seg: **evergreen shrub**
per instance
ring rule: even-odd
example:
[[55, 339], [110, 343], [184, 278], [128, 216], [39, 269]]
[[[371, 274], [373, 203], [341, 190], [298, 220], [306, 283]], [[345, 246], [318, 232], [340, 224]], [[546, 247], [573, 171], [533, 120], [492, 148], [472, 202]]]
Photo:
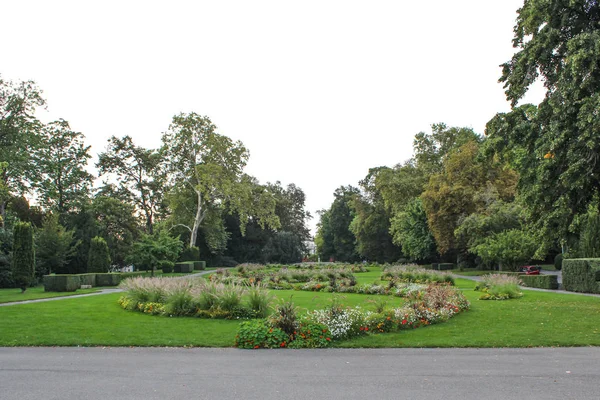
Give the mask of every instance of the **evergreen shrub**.
[[60, 275], [47, 275], [43, 277], [44, 288], [45, 292], [73, 292], [80, 288], [81, 284], [80, 276], [75, 274], [64, 274]]
[[13, 234], [12, 277], [18, 287], [25, 291], [27, 287], [33, 283], [35, 270], [35, 258], [33, 238], [33, 228], [30, 223], [17, 222], [14, 227]]
[[522, 275], [518, 277], [522, 282], [524, 286], [533, 288], [550, 289], [555, 290], [559, 288], [557, 277], [556, 275]]
[[570, 291], [588, 293], [596, 293], [600, 294], [600, 258], [591, 258], [583, 259], [564, 259], [562, 265], [562, 276], [563, 286], [565, 290]]
[[88, 259], [88, 272], [105, 273], [109, 271], [111, 261], [108, 246], [106, 242], [102, 237], [96, 236], [91, 241], [90, 249]]

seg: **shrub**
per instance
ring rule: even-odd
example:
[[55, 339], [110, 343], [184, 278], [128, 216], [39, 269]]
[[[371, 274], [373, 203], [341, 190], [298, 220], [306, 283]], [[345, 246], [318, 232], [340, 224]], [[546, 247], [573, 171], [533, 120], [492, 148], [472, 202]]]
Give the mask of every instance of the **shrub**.
[[194, 246], [190, 247], [186, 247], [182, 252], [179, 258], [179, 262], [194, 261], [199, 260], [200, 256], [200, 249], [197, 247]]
[[523, 275], [519, 277], [523, 284], [523, 286], [535, 288], [548, 289], [556, 290], [559, 287], [557, 277], [556, 275]]
[[217, 297], [217, 307], [221, 309], [230, 313], [234, 313], [238, 309], [240, 305], [242, 300], [242, 296], [244, 292], [242, 288], [235, 285], [229, 285], [224, 287], [220, 294]]
[[480, 296], [480, 300], [503, 300], [522, 297], [522, 293], [519, 288], [520, 281], [517, 276], [504, 274], [491, 274], [482, 276], [483, 283], [474, 288], [485, 293]]
[[16, 284], [24, 292], [28, 286], [33, 283], [35, 270], [35, 259], [33, 237], [33, 229], [31, 224], [19, 222], [15, 224], [13, 231], [13, 241], [12, 268], [12, 277]]
[[290, 348], [321, 348], [328, 347], [330, 344], [332, 339], [331, 334], [327, 326], [307, 320], [301, 320], [296, 332], [294, 332], [293, 339], [288, 346]]
[[194, 270], [205, 270], [206, 268], [206, 261], [194, 261]]
[[562, 272], [563, 284], [564, 289], [569, 291], [589, 293], [600, 293], [600, 259], [564, 259]]
[[439, 263], [437, 269], [440, 270], [450, 270], [454, 269], [454, 264], [452, 263]]
[[80, 280], [80, 285], [89, 285], [93, 287], [97, 286], [96, 279], [96, 274], [94, 273], [89, 273], [87, 274], [78, 274], [78, 276]]
[[269, 307], [272, 297], [267, 290], [263, 289], [260, 285], [253, 285], [248, 289], [247, 293], [247, 297], [248, 307], [255, 313], [256, 317], [260, 318], [264, 318], [268, 316], [269, 312]]
[[554, 259], [554, 266], [556, 270], [561, 270], [562, 268], [563, 259], [563, 255], [561, 254], [557, 254]]
[[121, 275], [117, 273], [97, 273], [96, 276], [96, 285], [99, 287], [114, 286], [118, 286], [121, 281]]
[[166, 299], [164, 305], [164, 310], [167, 315], [177, 316], [192, 315], [196, 310], [192, 296], [187, 288], [180, 288], [169, 295]]
[[298, 327], [297, 308], [291, 300], [289, 301], [283, 301], [276, 307], [276, 311], [275, 316], [272, 317], [271, 323], [276, 327], [280, 329], [284, 332], [289, 336], [293, 335], [293, 333]]
[[270, 325], [270, 323], [266, 320], [253, 320], [251, 321], [246, 321], [241, 323], [238, 333], [236, 336], [235, 346], [239, 348], [249, 349], [270, 348], [275, 348], [286, 347], [290, 340], [289, 335], [279, 328]]
[[73, 275], [65, 274], [63, 275], [47, 275], [43, 277], [44, 289], [47, 292], [73, 292], [80, 288], [81, 284], [80, 275]]
[[160, 268], [161, 268], [163, 273], [172, 273], [174, 269], [174, 264], [171, 262], [163, 262], [160, 264]]
[[[102, 237], [97, 236], [92, 238], [89, 252], [88, 261], [88, 272], [92, 272], [105, 273], [109, 271], [110, 265], [110, 255], [107, 243]], [[104, 286], [103, 284], [98, 286]]]
[[174, 270], [175, 273], [190, 273], [194, 271], [194, 261], [189, 261], [185, 262], [179, 262], [175, 263]]

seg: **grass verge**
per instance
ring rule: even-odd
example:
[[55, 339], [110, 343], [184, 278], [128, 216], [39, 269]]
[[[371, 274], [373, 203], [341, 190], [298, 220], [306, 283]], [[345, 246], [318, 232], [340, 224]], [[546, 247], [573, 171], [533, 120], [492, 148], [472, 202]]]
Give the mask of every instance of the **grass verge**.
[[28, 288], [25, 293], [21, 293], [21, 290], [17, 288], [5, 289], [0, 289], [0, 303], [18, 302], [23, 301], [57, 297], [77, 295], [97, 292], [98, 288], [88, 289], [80, 289], [75, 292], [44, 292], [44, 287], [42, 286], [32, 288]]

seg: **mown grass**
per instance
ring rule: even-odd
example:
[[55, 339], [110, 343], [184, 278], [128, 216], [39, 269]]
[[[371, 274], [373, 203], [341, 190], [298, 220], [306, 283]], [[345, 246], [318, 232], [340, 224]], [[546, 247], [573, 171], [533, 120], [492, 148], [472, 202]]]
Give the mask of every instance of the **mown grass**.
[[95, 288], [91, 289], [80, 289], [75, 292], [44, 292], [44, 286], [36, 286], [38, 287], [28, 288], [25, 293], [21, 293], [21, 289], [16, 288], [6, 289], [0, 289], [0, 303], [18, 302], [22, 301], [67, 296], [91, 293], [99, 291]]
[[[395, 333], [373, 335], [335, 343], [336, 347], [504, 347], [571, 346], [600, 346], [600, 298], [576, 295], [551, 293], [525, 290], [522, 299], [499, 301], [477, 301], [481, 293], [473, 291], [474, 282], [466, 279], [456, 279], [456, 286], [462, 289], [473, 305], [471, 310], [461, 314], [442, 324]], [[122, 310], [116, 302], [121, 294], [110, 294], [42, 303], [0, 307], [0, 346], [176, 346], [229, 347], [233, 345], [239, 321], [160, 317]], [[318, 309], [331, 304], [332, 297], [348, 306], [362, 305], [370, 309], [374, 308], [374, 302], [385, 296], [294, 291], [271, 291], [278, 299], [291, 300], [302, 310]], [[387, 296], [390, 306], [401, 305], [402, 299]]]

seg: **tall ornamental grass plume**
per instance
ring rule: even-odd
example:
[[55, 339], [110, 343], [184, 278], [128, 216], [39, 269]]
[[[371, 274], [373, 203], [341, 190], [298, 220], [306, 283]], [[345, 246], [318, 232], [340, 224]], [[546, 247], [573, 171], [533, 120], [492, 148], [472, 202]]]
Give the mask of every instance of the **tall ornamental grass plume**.
[[446, 272], [424, 269], [416, 265], [396, 265], [392, 266], [386, 266], [382, 275], [382, 280], [394, 280], [409, 283], [420, 283], [424, 284], [433, 283], [446, 283], [454, 285], [454, 279], [450, 274]]
[[482, 285], [477, 285], [475, 289], [484, 292], [480, 298], [482, 300], [504, 300], [522, 297], [522, 293], [519, 286], [521, 283], [520, 279], [516, 276], [501, 274], [490, 274], [482, 276]]
[[268, 291], [259, 284], [252, 284], [247, 290], [247, 300], [249, 308], [254, 311], [258, 318], [266, 318], [269, 314], [269, 307], [273, 297]]

